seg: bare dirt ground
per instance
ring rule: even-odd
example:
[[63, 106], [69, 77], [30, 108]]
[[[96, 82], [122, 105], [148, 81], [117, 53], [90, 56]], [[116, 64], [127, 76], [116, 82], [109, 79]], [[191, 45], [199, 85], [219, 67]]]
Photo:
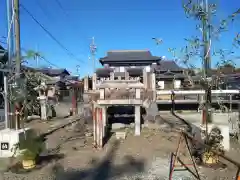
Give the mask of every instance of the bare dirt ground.
[[[64, 158], [57, 160], [53, 160], [47, 163], [40, 169], [32, 172], [21, 174], [15, 174], [11, 172], [4, 173], [2, 179], [6, 179], [13, 180], [17, 179], [22, 180], [75, 180], [114, 180], [118, 179], [123, 180], [138, 180], [142, 179], [153, 180], [161, 180], [168, 179], [170, 154], [176, 150], [179, 134], [171, 132], [164, 132], [164, 130], [143, 128], [141, 136], [137, 137], [133, 135], [133, 130], [129, 128], [126, 129], [127, 133], [127, 137], [125, 140], [117, 141], [114, 134], [112, 136], [102, 150], [94, 149], [92, 145], [93, 141], [93, 137], [87, 137], [85, 132], [87, 131], [91, 132], [92, 127], [88, 125], [84, 125], [81, 122], [80, 125], [72, 126], [72, 128], [64, 128], [48, 136], [46, 143], [48, 149], [52, 149], [53, 153], [64, 154]], [[223, 170], [215, 169], [198, 168], [202, 178], [208, 180], [233, 179], [237, 170], [234, 166], [226, 162], [227, 168]], [[174, 180], [188, 180], [195, 179], [186, 171], [179, 172], [174, 172]], [[240, 161], [239, 154], [240, 150], [239, 149], [240, 146], [233, 143], [231, 151], [227, 154], [232, 158]], [[49, 128], [49, 123], [40, 123], [36, 121], [30, 125], [43, 132]]]

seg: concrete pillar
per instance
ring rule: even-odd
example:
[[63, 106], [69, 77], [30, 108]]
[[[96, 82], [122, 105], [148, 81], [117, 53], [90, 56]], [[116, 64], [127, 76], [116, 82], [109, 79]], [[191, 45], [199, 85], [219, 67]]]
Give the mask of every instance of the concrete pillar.
[[141, 89], [135, 89], [136, 93], [136, 97], [134, 98], [138, 99], [141, 99]]
[[41, 120], [47, 120], [47, 97], [44, 95], [42, 95], [39, 97], [41, 109]]
[[105, 99], [105, 89], [100, 89], [100, 99], [103, 99], [101, 100]]
[[89, 87], [89, 79], [87, 75], [84, 79], [84, 91], [88, 91]]
[[121, 76], [118, 76], [118, 80], [121, 80]]
[[148, 79], [146, 70], [144, 67], [143, 72], [143, 80], [144, 88], [147, 89], [148, 87]]
[[151, 76], [151, 84], [153, 95], [153, 101], [156, 101], [157, 97], [156, 92], [156, 77], [155, 73], [152, 73]]
[[104, 108], [98, 108], [98, 132], [97, 130], [98, 134], [98, 148], [102, 148], [103, 146], [103, 116], [102, 109]]
[[129, 72], [125, 71], [125, 80], [129, 80]]
[[114, 72], [111, 72], [110, 75], [110, 80], [114, 80]]
[[96, 90], [97, 77], [95, 72], [92, 77], [92, 90]]
[[141, 128], [141, 117], [140, 110], [140, 106], [135, 106], [135, 136], [140, 136]]
[[94, 144], [96, 148], [102, 148], [103, 146], [103, 140], [105, 132], [104, 127], [105, 129], [104, 124], [106, 121], [107, 120], [103, 119], [103, 114], [104, 112], [104, 117], [106, 117], [105, 109], [103, 108], [95, 107], [97, 108], [93, 108], [95, 109], [94, 116], [94, 130], [93, 128], [94, 134], [93, 133], [94, 137]]
[[155, 73], [152, 73], [151, 76], [151, 82], [152, 80], [151, 84], [152, 90], [156, 90], [156, 78]]
[[106, 132], [107, 128], [106, 130], [107, 126], [107, 107], [103, 107], [102, 109], [102, 113], [103, 127], [103, 139], [106, 135]]
[[97, 128], [96, 129], [97, 125], [97, 109], [93, 103], [93, 109], [92, 107], [93, 111], [92, 109], [93, 117], [93, 131], [94, 145], [96, 148], [97, 144], [97, 132], [96, 134]]

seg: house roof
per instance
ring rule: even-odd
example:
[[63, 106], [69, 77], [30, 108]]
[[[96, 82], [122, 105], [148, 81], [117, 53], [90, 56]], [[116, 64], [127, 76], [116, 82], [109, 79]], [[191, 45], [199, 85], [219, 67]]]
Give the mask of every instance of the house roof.
[[59, 69], [45, 68], [37, 68], [36, 70], [41, 72], [47, 75], [52, 76], [58, 76], [62, 74], [70, 75], [70, 73], [65, 69]]
[[113, 51], [109, 51], [107, 52], [107, 56], [104, 57], [99, 59], [99, 61], [102, 65], [106, 64], [110, 64], [126, 66], [130, 64], [152, 64], [153, 62], [157, 62], [161, 60], [161, 57], [153, 56], [152, 55], [150, 51], [146, 50], [115, 50]]
[[115, 71], [111, 68], [105, 67], [104, 68], [100, 68], [96, 69], [96, 75], [99, 77], [109, 77], [111, 72]]
[[33, 71], [40, 72], [51, 77], [58, 76], [62, 75], [60, 74], [64, 74], [68, 76], [71, 74], [65, 69], [60, 69], [44, 68], [35, 68], [27, 66], [22, 65], [21, 68], [24, 70], [28, 70]]
[[163, 72], [168, 71], [176, 71], [174, 72], [179, 71], [183, 71], [183, 68], [179, 67], [176, 63], [175, 61], [169, 60], [162, 60], [161, 62], [160, 60], [159, 66], [158, 64], [155, 68], [156, 71], [165, 71]]

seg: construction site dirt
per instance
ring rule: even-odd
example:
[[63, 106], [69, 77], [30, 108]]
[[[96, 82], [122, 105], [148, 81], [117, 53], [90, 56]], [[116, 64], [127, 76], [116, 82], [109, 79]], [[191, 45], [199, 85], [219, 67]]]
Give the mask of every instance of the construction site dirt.
[[[118, 179], [123, 180], [131, 179], [135, 180], [137, 179], [160, 180], [169, 179], [169, 174], [170, 158], [171, 152], [175, 152], [179, 135], [179, 133], [173, 132], [174, 127], [152, 124], [147, 127], [143, 127], [142, 130], [141, 136], [134, 136], [134, 132], [130, 125], [125, 127], [124, 130], [126, 133], [126, 139], [120, 140], [116, 140], [115, 134], [113, 131], [107, 144], [100, 150], [93, 148], [92, 125], [81, 120], [80, 122], [59, 130], [48, 136], [46, 141], [48, 152], [64, 154], [63, 158], [48, 162], [40, 169], [25, 173], [11, 172], [11, 171], [3, 173], [3, 179], [27, 179], [32, 180], [37, 179], [76, 180], [111, 180]], [[218, 168], [216, 169], [197, 166], [201, 179], [209, 180], [226, 179], [233, 179], [237, 171], [237, 167], [228, 162], [221, 160], [222, 162], [226, 164], [226, 168], [222, 169]], [[239, 158], [240, 147], [238, 143], [233, 141], [229, 152], [226, 152], [226, 155], [233, 159], [238, 160]], [[173, 179], [186, 180], [195, 178], [187, 171], [173, 172]], [[49, 128], [47, 123], [36, 123], [38, 122], [32, 124], [32, 126], [38, 129], [45, 129]], [[191, 163], [187, 157], [183, 161], [187, 164]], [[123, 131], [123, 129], [117, 129], [114, 131]]]

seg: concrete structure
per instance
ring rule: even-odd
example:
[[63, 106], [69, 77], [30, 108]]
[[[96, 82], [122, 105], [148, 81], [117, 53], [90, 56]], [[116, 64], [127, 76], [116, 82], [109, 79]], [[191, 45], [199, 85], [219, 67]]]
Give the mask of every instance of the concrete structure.
[[[238, 113], [213, 113], [213, 117], [212, 118], [213, 122], [212, 123], [208, 123], [208, 132], [210, 132], [213, 127], [217, 127], [220, 129], [223, 136], [223, 140], [222, 144], [224, 148], [226, 151], [230, 150], [230, 134], [233, 130], [232, 126], [234, 125], [231, 121], [239, 124], [238, 115]], [[186, 120], [197, 127], [202, 128], [200, 129], [204, 130], [207, 128], [202, 126], [201, 125], [202, 116], [201, 113], [192, 113], [184, 114], [178, 113], [177, 115], [182, 118]]]
[[[158, 83], [159, 77], [159, 72], [163, 72], [164, 77], [169, 77], [172, 81], [173, 86], [175, 81], [175, 89], [180, 89], [181, 84], [184, 77], [183, 70], [177, 66], [175, 67], [168, 66], [159, 68], [161, 60], [161, 57], [152, 56], [149, 51], [109, 51], [107, 56], [99, 60], [104, 67], [96, 70], [92, 77], [92, 81], [91, 82], [87, 76], [84, 80], [84, 85], [85, 95], [89, 95], [93, 103], [94, 136], [94, 140], [97, 147], [102, 147], [104, 143], [103, 140], [107, 134], [108, 120], [108, 115], [107, 113], [108, 107], [115, 106], [134, 106], [134, 111], [135, 135], [139, 137], [141, 130], [141, 106], [147, 110], [154, 103], [157, 108], [156, 102], [168, 104], [189, 101], [193, 101], [197, 103], [203, 102], [204, 91], [191, 91], [169, 90], [168, 91], [162, 90], [157, 90], [158, 85], [162, 85], [164, 90], [164, 79]], [[233, 94], [239, 94], [239, 90], [223, 91], [216, 91], [216, 90], [211, 93], [217, 96], [225, 96], [230, 97], [230, 101], [233, 102], [231, 98]], [[229, 128], [223, 127], [221, 128], [224, 133], [229, 132]], [[186, 95], [189, 96], [196, 96], [193, 98], [188, 98], [187, 100], [182, 97]], [[159, 99], [159, 95], [168, 97]], [[89, 82], [92, 85], [90, 89]], [[172, 63], [164, 63], [167, 64], [174, 64]], [[219, 99], [215, 100], [219, 102]], [[176, 73], [179, 78], [177, 78]]]
[[113, 106], [134, 106], [135, 122], [135, 135], [139, 137], [141, 130], [141, 107], [143, 103], [148, 100], [154, 101], [156, 94], [155, 90], [156, 86], [155, 75], [153, 66], [160, 63], [161, 57], [152, 56], [149, 51], [136, 51], [112, 51], [108, 52], [106, 57], [100, 58], [100, 62], [104, 67], [96, 70], [92, 77], [92, 88], [90, 88], [89, 83], [89, 78], [84, 78], [84, 86], [85, 94], [89, 94], [94, 103], [93, 111], [94, 123], [94, 140], [97, 147], [102, 147], [103, 143], [103, 140], [106, 135], [107, 126], [108, 122], [107, 111], [108, 107]]
[[21, 141], [21, 139], [24, 139], [25, 137], [25, 133], [28, 133], [31, 129], [28, 128], [15, 130], [6, 128], [8, 129], [1, 130], [0, 133], [0, 146], [1, 144], [0, 153], [0, 157], [7, 158], [13, 157], [13, 155], [17, 155], [18, 154], [14, 154], [14, 151], [15, 145]]

